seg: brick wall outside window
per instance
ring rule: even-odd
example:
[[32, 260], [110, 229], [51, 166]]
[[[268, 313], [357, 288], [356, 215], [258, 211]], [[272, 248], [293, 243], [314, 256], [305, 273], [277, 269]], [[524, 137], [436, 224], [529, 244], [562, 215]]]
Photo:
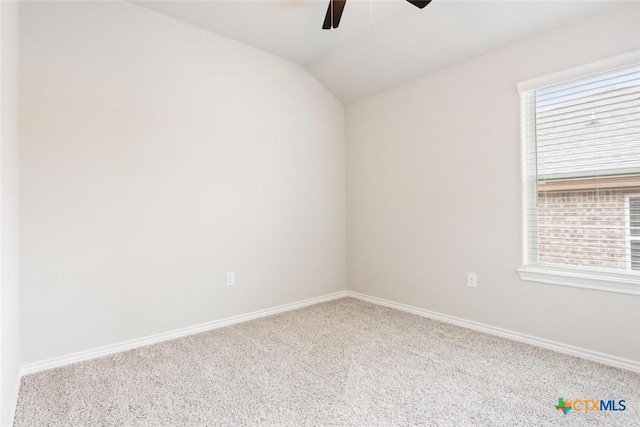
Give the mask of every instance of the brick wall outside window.
[[629, 268], [627, 262], [628, 258], [626, 212], [626, 194], [640, 194], [640, 188], [634, 188], [597, 190], [581, 190], [549, 192], [540, 192], [538, 200], [538, 225], [537, 229], [538, 247], [538, 263], [557, 264], [608, 268], [624, 270]]

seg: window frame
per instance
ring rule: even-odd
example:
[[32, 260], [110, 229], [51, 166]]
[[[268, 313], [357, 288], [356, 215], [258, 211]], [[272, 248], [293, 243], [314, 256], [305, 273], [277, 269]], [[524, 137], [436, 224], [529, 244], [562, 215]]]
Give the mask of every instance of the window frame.
[[[595, 269], [576, 266], [550, 266], [532, 261], [531, 250], [528, 245], [530, 234], [536, 227], [530, 228], [532, 219], [527, 219], [527, 211], [537, 202], [537, 180], [531, 180], [532, 173], [528, 150], [533, 142], [535, 148], [535, 125], [533, 131], [524, 125], [532, 118], [525, 114], [525, 103], [536, 101], [526, 98], [525, 93], [568, 82], [640, 64], [640, 49], [624, 54], [519, 83], [517, 87], [520, 94], [521, 145], [522, 223], [522, 265], [517, 269], [521, 280], [549, 284], [636, 295], [640, 295], [640, 270], [631, 270]], [[630, 259], [630, 225], [627, 234], [628, 256]], [[535, 114], [535, 109], [528, 108], [529, 114]], [[629, 215], [629, 208], [625, 214]], [[629, 207], [627, 196], [626, 201]]]

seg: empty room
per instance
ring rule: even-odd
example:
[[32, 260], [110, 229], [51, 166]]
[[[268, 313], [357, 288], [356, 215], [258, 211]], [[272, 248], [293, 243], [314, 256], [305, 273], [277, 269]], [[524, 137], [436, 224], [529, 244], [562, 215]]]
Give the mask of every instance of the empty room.
[[521, 0], [138, 0], [0, 0], [0, 427], [192, 426], [640, 426], [640, 1]]

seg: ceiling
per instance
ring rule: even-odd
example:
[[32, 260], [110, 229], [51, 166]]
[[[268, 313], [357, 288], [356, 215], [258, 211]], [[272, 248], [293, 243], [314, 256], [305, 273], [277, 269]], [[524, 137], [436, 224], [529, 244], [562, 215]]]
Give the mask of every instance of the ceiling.
[[[134, 3], [174, 18], [258, 48], [303, 65], [339, 99], [345, 104], [413, 80], [425, 75], [509, 44], [528, 36], [620, 6], [626, 2], [608, 1], [577, 1], [573, 0], [539, 1], [504, 0], [500, 1], [466, 0], [435, 0], [422, 10], [402, 0], [348, 0], [339, 29], [331, 31], [321, 29], [329, 0], [271, 0], [199, 1], [183, 0], [165, 1], [141, 0]], [[373, 26], [369, 25], [371, 6], [373, 10]]]

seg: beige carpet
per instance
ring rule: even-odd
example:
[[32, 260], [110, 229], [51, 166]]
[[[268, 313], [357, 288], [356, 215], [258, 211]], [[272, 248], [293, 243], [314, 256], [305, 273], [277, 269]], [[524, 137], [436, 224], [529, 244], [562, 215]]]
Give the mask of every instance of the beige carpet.
[[[640, 375], [355, 300], [347, 298], [303, 309], [25, 377], [22, 381], [15, 426], [227, 426], [284, 425], [288, 426], [333, 425], [543, 426], [548, 425], [577, 426], [640, 426]], [[553, 407], [559, 399], [626, 399], [626, 412], [561, 413]]]

